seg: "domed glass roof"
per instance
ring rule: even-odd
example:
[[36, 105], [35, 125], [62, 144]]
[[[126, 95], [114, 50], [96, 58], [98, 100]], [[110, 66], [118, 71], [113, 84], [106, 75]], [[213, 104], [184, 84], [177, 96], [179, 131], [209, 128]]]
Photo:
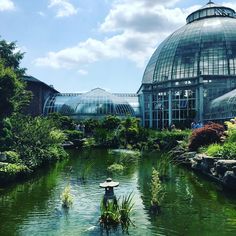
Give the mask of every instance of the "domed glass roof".
[[187, 24], [172, 34], [163, 42], [159, 46], [152, 56], [144, 72], [142, 83], [144, 84], [156, 82], [162, 82], [170, 80], [183, 79], [190, 79], [202, 75], [222, 75], [226, 76], [231, 75], [236, 75], [236, 24], [235, 11], [229, 8], [217, 5], [210, 1], [207, 5], [189, 15], [187, 18]]
[[65, 103], [61, 108], [59, 112], [65, 115], [80, 116], [80, 117], [87, 116], [100, 116], [109, 115], [126, 116], [128, 115], [135, 116], [135, 111], [123, 97], [119, 97], [112, 94], [100, 88], [97, 88], [79, 96], [73, 98], [65, 102]]

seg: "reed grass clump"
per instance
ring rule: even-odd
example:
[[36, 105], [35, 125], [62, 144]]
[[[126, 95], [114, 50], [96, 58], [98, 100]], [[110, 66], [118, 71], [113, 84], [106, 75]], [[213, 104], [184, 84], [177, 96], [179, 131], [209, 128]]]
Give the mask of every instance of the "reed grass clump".
[[63, 191], [61, 195], [62, 207], [65, 208], [70, 208], [72, 206], [73, 202], [73, 195], [71, 193], [71, 189], [70, 185], [67, 185]]
[[151, 191], [151, 206], [150, 210], [155, 214], [158, 214], [160, 210], [160, 206], [162, 201], [163, 201], [165, 193], [164, 191], [164, 187], [162, 185], [161, 181], [159, 177], [159, 173], [153, 166], [152, 170], [151, 187], [150, 185]]
[[130, 224], [132, 223], [131, 218], [131, 213], [134, 206], [133, 199], [133, 195], [131, 192], [129, 195], [123, 196], [121, 200], [119, 198], [118, 201], [114, 200], [108, 200], [106, 203], [103, 198], [100, 205], [101, 216], [100, 219], [101, 226], [102, 225], [106, 228], [114, 228], [118, 226], [120, 224], [122, 228], [123, 229], [127, 230]]

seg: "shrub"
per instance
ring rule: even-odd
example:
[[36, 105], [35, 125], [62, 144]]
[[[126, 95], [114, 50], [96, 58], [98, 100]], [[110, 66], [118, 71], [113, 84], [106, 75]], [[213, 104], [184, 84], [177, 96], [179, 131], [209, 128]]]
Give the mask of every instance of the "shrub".
[[0, 174], [1, 172], [11, 176], [11, 175], [14, 176], [20, 173], [23, 174], [21, 173], [25, 173], [30, 172], [30, 171], [27, 166], [19, 164], [9, 164], [5, 165], [1, 167], [0, 168]]
[[68, 130], [64, 131], [64, 133], [69, 141], [72, 141], [76, 139], [82, 139], [83, 137], [83, 132], [78, 130]]
[[236, 130], [235, 129], [231, 129], [233, 130], [230, 130], [227, 132], [228, 136], [226, 140], [228, 142], [232, 142], [236, 143]]
[[115, 116], [114, 116], [108, 115], [110, 116], [106, 116], [102, 121], [101, 126], [106, 129], [109, 130], [114, 130], [120, 125], [121, 121], [121, 119]]
[[190, 138], [189, 149], [193, 151], [196, 151], [199, 147], [216, 143], [221, 141], [221, 138], [224, 134], [224, 128], [222, 125], [215, 123], [210, 123], [212, 124], [208, 124], [201, 128], [194, 130]]
[[124, 170], [124, 166], [121, 164], [115, 163], [111, 165], [107, 168], [108, 171], [113, 172], [123, 172]]
[[83, 146], [84, 148], [89, 147], [94, 147], [96, 144], [95, 139], [91, 137], [92, 138], [86, 138], [83, 144]]
[[59, 129], [66, 130], [74, 130], [76, 126], [75, 121], [71, 118], [67, 116], [64, 116], [58, 113], [51, 113], [50, 115], [49, 113], [48, 119], [52, 121], [53, 121], [54, 125]]
[[46, 118], [38, 117], [34, 118], [21, 116], [11, 116], [12, 130], [12, 135], [11, 140], [12, 144], [9, 148], [16, 151], [19, 155], [22, 163], [31, 169], [33, 169], [49, 161], [58, 159], [67, 155], [65, 151], [62, 148], [62, 144], [65, 140], [65, 135], [59, 130], [55, 128], [54, 123]]
[[236, 157], [236, 147], [235, 143], [226, 143], [228, 142], [224, 143], [222, 153], [222, 157], [225, 159], [235, 159]]
[[215, 157], [221, 157], [222, 155], [223, 150], [223, 146], [219, 144], [211, 144], [211, 145], [207, 147], [206, 152], [207, 155]]
[[18, 163], [20, 161], [19, 156], [20, 155], [16, 152], [12, 151], [6, 151], [4, 152], [7, 158], [7, 162], [12, 163]]

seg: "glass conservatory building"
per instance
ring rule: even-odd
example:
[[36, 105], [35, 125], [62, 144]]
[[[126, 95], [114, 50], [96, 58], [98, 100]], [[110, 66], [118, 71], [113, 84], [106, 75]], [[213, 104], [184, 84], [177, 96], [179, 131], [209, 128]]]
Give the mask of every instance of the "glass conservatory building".
[[198, 10], [190, 14], [187, 18], [187, 24], [172, 34], [160, 44], [152, 56], [145, 70], [142, 81], [142, 85], [138, 91], [141, 109], [141, 114], [143, 125], [147, 127], [159, 128], [163, 128], [173, 124], [183, 123], [186, 126], [194, 120], [202, 120], [207, 119], [206, 114], [207, 110], [209, 119], [210, 105], [213, 110], [214, 102], [218, 98], [236, 88], [236, 15], [233, 9], [215, 4], [211, 1]]
[[100, 88], [96, 88], [87, 93], [63, 94], [54, 94], [53, 96], [49, 97], [45, 104], [44, 109], [44, 115], [48, 115], [50, 113], [57, 112], [71, 117], [79, 120], [91, 118], [100, 119], [108, 115], [115, 115], [121, 118], [128, 116], [139, 117], [139, 105], [138, 98], [137, 94], [124, 94], [120, 93], [116, 94], [112, 94]]

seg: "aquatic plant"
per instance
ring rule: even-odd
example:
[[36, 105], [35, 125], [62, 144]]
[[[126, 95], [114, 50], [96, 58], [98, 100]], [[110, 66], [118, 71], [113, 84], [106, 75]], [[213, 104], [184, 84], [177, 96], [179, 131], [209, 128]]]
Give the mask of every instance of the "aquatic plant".
[[101, 215], [100, 219], [100, 223], [106, 227], [107, 226], [115, 226], [119, 224], [120, 222], [120, 218], [119, 207], [116, 201], [107, 201], [105, 204], [104, 199], [102, 199], [100, 206]]
[[119, 172], [117, 173], [123, 172], [125, 168], [122, 164], [115, 163], [111, 165], [106, 169], [110, 172]]
[[129, 195], [123, 196], [121, 203], [119, 207], [120, 218], [121, 224], [123, 228], [127, 228], [130, 224], [131, 222], [131, 217], [130, 219], [131, 212], [134, 206], [133, 198], [133, 194], [131, 192]]
[[73, 195], [71, 194], [71, 190], [70, 185], [67, 185], [63, 191], [61, 195], [62, 207], [66, 208], [70, 208], [68, 207], [72, 206], [73, 202]]
[[122, 229], [127, 231], [129, 226], [132, 222], [130, 216], [134, 205], [133, 200], [133, 195], [131, 192], [129, 195], [123, 196], [121, 201], [120, 203], [120, 198], [118, 201], [114, 200], [115, 201], [109, 201], [105, 202], [103, 198], [100, 205], [100, 208], [101, 214], [100, 221], [101, 225], [105, 227], [106, 228], [114, 228], [118, 226], [120, 224], [122, 228]]
[[160, 157], [159, 157], [156, 165], [156, 169], [158, 169], [159, 177], [161, 180], [168, 175], [167, 172], [169, 168], [169, 165], [172, 161], [173, 163], [173, 156], [172, 158], [171, 153], [161, 153]]
[[164, 189], [161, 183], [161, 181], [159, 177], [159, 173], [153, 166], [152, 171], [151, 184], [150, 189], [151, 187], [151, 211], [154, 213], [158, 213], [160, 209], [160, 205], [162, 201], [164, 198]]
[[94, 165], [94, 163], [86, 163], [83, 167], [84, 168], [81, 168], [80, 174], [80, 178], [84, 183], [88, 177], [89, 173], [90, 175], [91, 170]]

